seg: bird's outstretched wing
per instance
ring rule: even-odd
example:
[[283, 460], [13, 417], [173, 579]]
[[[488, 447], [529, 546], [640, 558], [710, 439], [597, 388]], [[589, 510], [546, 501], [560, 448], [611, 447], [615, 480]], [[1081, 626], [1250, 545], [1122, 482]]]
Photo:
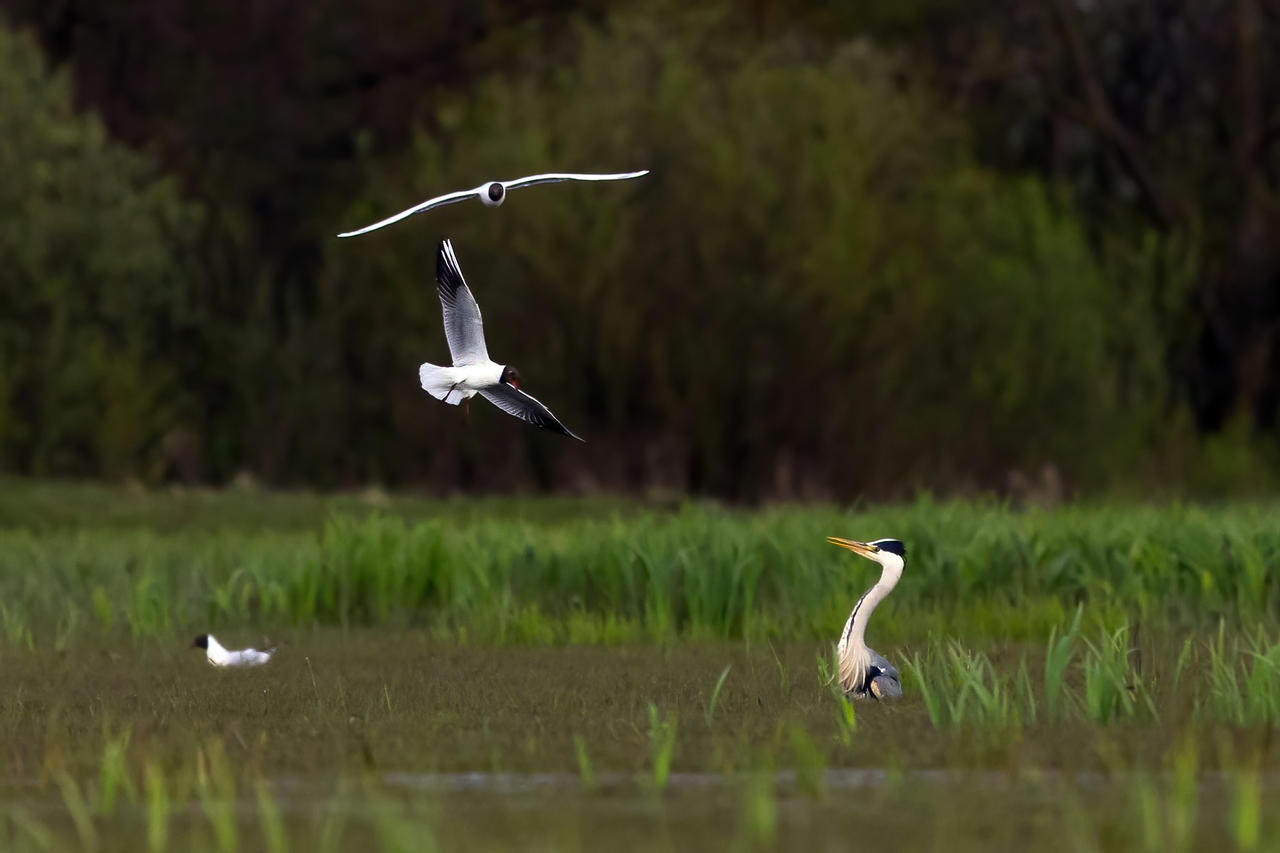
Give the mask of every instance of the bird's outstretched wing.
[[500, 383], [478, 392], [496, 406], [509, 414], [542, 428], [581, 441], [583, 440], [564, 426], [547, 407], [535, 398], [505, 383]]
[[437, 289], [442, 307], [444, 328], [454, 365], [457, 366], [487, 362], [489, 358], [485, 342], [481, 312], [473, 295], [466, 283], [449, 240], [445, 239], [440, 245], [437, 255]]
[[[491, 182], [487, 182], [476, 188], [450, 193], [433, 198], [363, 228], [338, 234], [342, 238], [358, 236], [400, 221], [414, 214], [470, 198], [479, 198]], [[648, 174], [648, 169], [635, 172], [599, 174], [577, 173], [550, 173], [530, 176], [509, 181], [501, 182], [505, 190], [545, 183], [568, 181], [613, 181], [635, 178]]]
[[480, 188], [470, 190], [458, 191], [433, 198], [363, 228], [338, 234], [337, 236], [343, 238], [358, 236], [397, 222], [414, 214], [474, 197], [478, 197]]
[[509, 190], [538, 184], [568, 181], [612, 181], [630, 179], [647, 175], [650, 170], [642, 170], [633, 172], [623, 173], [594, 174], [584, 173], [551, 173], [529, 176], [508, 181], [502, 182], [505, 189]]

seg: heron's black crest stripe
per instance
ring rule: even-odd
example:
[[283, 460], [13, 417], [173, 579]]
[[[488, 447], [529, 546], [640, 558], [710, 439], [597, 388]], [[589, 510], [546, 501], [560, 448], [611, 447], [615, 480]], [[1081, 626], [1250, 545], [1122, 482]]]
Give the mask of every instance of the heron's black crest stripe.
[[894, 539], [881, 539], [868, 543], [876, 546], [881, 550], [893, 553], [905, 559], [906, 553], [905, 545], [902, 541]]

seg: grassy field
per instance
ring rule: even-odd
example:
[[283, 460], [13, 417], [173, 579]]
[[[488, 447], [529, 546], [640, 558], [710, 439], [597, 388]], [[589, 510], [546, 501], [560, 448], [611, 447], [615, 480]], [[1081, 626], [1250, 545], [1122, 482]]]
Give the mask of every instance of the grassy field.
[[[0, 481], [0, 842], [7, 849], [352, 849], [374, 843], [386, 849], [598, 849], [602, 836], [621, 849], [847, 847], [848, 837], [878, 838], [938, 849], [1280, 849], [1280, 816], [1262, 806], [1280, 792], [1280, 758], [1271, 744], [1280, 713], [1280, 512], [1266, 504], [1201, 507], [1080, 506], [1025, 513], [995, 504], [919, 502], [898, 507], [779, 507], [743, 511], [703, 504], [554, 499], [453, 500], [171, 491]], [[872, 619], [868, 640], [903, 669], [906, 696], [895, 707], [849, 703], [830, 687], [832, 643], [855, 599], [876, 576], [876, 566], [824, 544], [826, 535], [903, 538], [910, 549], [902, 583]], [[263, 670], [224, 673], [205, 666], [190, 637], [209, 629], [233, 646], [279, 644], [279, 657]]]

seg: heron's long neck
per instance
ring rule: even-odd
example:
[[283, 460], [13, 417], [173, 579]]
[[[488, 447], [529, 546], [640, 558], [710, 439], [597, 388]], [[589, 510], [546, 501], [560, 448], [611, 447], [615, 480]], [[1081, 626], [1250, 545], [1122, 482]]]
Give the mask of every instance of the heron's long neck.
[[878, 581], [865, 593], [856, 606], [851, 618], [851, 623], [847, 643], [856, 648], [865, 647], [865, 634], [871, 615], [880, 602], [894, 589], [901, 576], [901, 567], [886, 564]]

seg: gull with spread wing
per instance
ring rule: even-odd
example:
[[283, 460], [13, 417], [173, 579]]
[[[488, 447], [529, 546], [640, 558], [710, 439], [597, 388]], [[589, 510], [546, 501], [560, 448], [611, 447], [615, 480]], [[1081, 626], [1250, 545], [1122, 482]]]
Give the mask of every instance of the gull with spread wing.
[[503, 203], [509, 190], [540, 184], [570, 181], [583, 181], [592, 182], [625, 180], [648, 175], [648, 169], [626, 173], [593, 174], [581, 173], [550, 173], [530, 176], [508, 181], [489, 181], [473, 189], [453, 192], [430, 199], [366, 227], [338, 234], [344, 238], [361, 235], [381, 228], [423, 211], [477, 197], [488, 207], [497, 207]]
[[449, 367], [425, 363], [420, 366], [419, 375], [422, 387], [436, 398], [451, 405], [459, 405], [478, 393], [503, 411], [534, 425], [579, 440], [583, 440], [566, 428], [545, 405], [519, 388], [521, 377], [514, 367], [495, 363], [488, 355], [480, 310], [476, 301], [464, 279], [450, 241], [445, 239], [437, 251], [437, 288], [442, 307], [445, 332], [453, 362]]

